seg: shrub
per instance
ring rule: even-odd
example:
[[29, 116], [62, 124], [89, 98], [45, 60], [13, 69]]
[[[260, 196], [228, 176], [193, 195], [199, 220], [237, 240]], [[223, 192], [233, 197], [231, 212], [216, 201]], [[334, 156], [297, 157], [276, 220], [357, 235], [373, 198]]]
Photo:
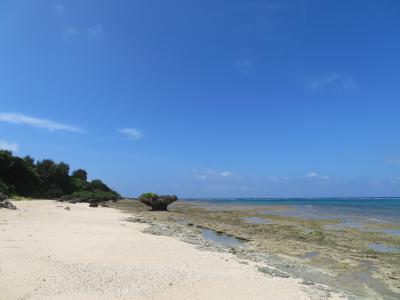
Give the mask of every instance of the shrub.
[[8, 186], [0, 179], [0, 194], [5, 194], [6, 196], [9, 192]]
[[73, 171], [72, 176], [74, 178], [80, 179], [81, 180], [85, 182], [87, 181], [87, 174], [86, 170], [80, 169], [76, 169], [78, 170]]
[[139, 196], [138, 200], [148, 206], [152, 208], [153, 211], [168, 211], [167, 206], [172, 203], [178, 200], [177, 196], [173, 195], [172, 196], [168, 195], [162, 195], [160, 196], [156, 194], [152, 193], [146, 193]]
[[112, 192], [106, 192], [98, 190], [94, 190], [96, 191], [82, 191], [74, 192], [74, 193], [70, 195], [70, 199], [76, 198], [80, 200], [80, 202], [88, 202], [93, 201], [97, 202], [108, 201], [112, 201], [117, 200], [121, 198], [119, 194], [115, 192], [111, 191]]
[[142, 200], [146, 199], [157, 198], [158, 196], [157, 194], [153, 193], [145, 193], [141, 195], [140, 195], [138, 199], [141, 201]]
[[110, 192], [111, 190], [108, 186], [104, 184], [101, 180], [96, 179], [94, 180], [93, 180], [89, 183], [88, 190], [94, 191], [98, 190], [106, 192]]

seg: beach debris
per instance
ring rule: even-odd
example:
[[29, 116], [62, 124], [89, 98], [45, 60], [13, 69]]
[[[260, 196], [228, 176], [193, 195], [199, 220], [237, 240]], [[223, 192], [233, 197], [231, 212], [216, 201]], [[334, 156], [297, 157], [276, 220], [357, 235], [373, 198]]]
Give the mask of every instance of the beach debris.
[[177, 196], [173, 195], [159, 195], [151, 193], [145, 193], [147, 194], [142, 194], [138, 199], [139, 201], [152, 208], [153, 211], [168, 211], [167, 206], [172, 203], [178, 200]]
[[17, 208], [8, 198], [7, 196], [1, 193], [0, 194], [0, 208], [5, 208], [13, 210], [16, 210]]

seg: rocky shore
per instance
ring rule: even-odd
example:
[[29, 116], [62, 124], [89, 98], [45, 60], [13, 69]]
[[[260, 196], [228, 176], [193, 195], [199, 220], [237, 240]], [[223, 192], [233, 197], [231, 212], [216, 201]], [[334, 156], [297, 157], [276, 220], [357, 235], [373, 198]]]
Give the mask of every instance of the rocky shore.
[[[186, 242], [192, 243], [203, 249], [233, 253], [242, 261], [264, 262], [268, 267], [258, 269], [262, 272], [275, 276], [301, 278], [304, 285], [313, 285], [327, 297], [332, 292], [343, 293], [354, 299], [398, 299], [400, 292], [400, 253], [378, 252], [369, 248], [370, 244], [400, 246], [400, 237], [354, 228], [344, 228], [340, 230], [334, 230], [329, 227], [335, 225], [338, 220], [307, 220], [277, 215], [273, 211], [289, 209], [284, 206], [273, 206], [242, 208], [228, 207], [221, 209], [206, 207], [182, 201], [170, 206], [169, 212], [150, 212], [142, 204], [132, 201], [122, 201], [111, 205], [132, 215], [129, 220], [133, 222], [145, 223], [151, 225], [145, 231], [154, 234], [175, 236]], [[231, 239], [233, 244], [218, 241], [218, 235], [221, 240]], [[214, 233], [214, 239], [210, 239], [205, 233], [210, 232]], [[377, 224], [365, 224], [366, 228], [372, 229]]]
[[[48, 200], [17, 201], [18, 210], [0, 209], [0, 258], [0, 299], [35, 299], [114, 300], [143, 299], [225, 299], [229, 300], [256, 299], [265, 300], [304, 299], [339, 299], [337, 294], [305, 284], [295, 278], [284, 276], [273, 276], [259, 272], [256, 268], [266, 268], [264, 263], [241, 259], [233, 254], [211, 248], [207, 251], [200, 251], [196, 245], [183, 242], [174, 237], [145, 233], [155, 231], [155, 226], [126, 221], [133, 215], [105, 207], [91, 208], [85, 203], [78, 203], [74, 205]], [[163, 222], [155, 221], [161, 227], [169, 227]]]

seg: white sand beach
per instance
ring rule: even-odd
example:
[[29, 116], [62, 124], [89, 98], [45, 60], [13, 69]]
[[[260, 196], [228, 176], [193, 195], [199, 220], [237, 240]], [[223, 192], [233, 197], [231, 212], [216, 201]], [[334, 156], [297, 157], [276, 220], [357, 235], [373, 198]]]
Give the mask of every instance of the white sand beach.
[[[147, 225], [124, 221], [128, 215], [111, 208], [89, 208], [87, 204], [64, 204], [53, 201], [20, 201], [15, 203], [19, 209], [15, 211], [0, 209], [0, 300], [26, 299], [200, 299], [310, 299], [310, 288], [301, 284], [299, 280], [291, 278], [273, 278], [259, 272], [252, 263], [246, 264], [240, 263], [234, 255], [197, 249], [195, 245], [185, 243], [175, 238], [141, 233]], [[64, 206], [69, 206], [71, 210], [65, 210]]]

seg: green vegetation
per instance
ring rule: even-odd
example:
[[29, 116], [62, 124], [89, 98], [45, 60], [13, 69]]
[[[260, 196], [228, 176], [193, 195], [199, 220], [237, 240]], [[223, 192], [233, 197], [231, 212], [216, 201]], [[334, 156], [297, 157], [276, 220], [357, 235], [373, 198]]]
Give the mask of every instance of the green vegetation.
[[76, 198], [80, 201], [86, 202], [90, 200], [100, 201], [115, 200], [120, 198], [119, 194], [111, 189], [100, 180], [87, 181], [87, 171], [82, 169], [74, 170], [71, 176], [69, 165], [63, 162], [57, 163], [49, 159], [35, 162], [29, 155], [23, 158], [15, 156], [9, 151], [0, 150], [0, 193], [11, 196], [52, 199], [62, 197], [66, 199]]
[[139, 202], [140, 201], [147, 199], [157, 198], [158, 196], [157, 194], [153, 193], [145, 193], [141, 194], [138, 198]]

